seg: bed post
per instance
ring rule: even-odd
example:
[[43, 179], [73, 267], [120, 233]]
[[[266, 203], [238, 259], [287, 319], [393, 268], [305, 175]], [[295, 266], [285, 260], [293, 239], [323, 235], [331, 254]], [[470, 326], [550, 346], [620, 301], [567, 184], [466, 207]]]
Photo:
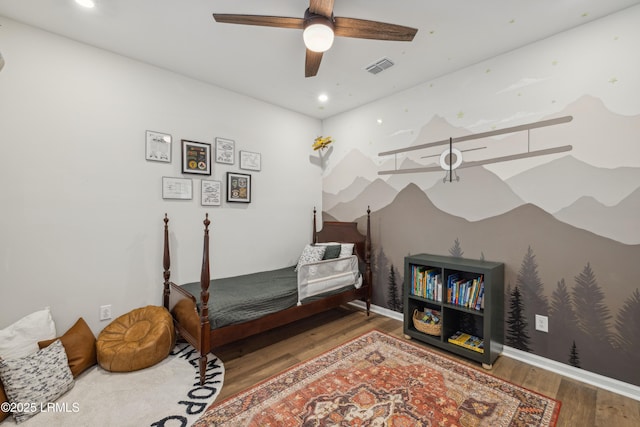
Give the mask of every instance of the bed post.
[[170, 289], [169, 285], [170, 273], [170, 258], [169, 245], [168, 228], [168, 224], [169, 220], [165, 212], [164, 223], [164, 252], [163, 257], [164, 279], [163, 302], [164, 307], [169, 311], [169, 303]]
[[317, 230], [316, 221], [317, 223], [316, 216], [316, 208], [314, 205], [313, 214], [313, 221], [312, 234], [313, 232], [312, 239], [312, 243], [315, 244], [317, 243]]
[[366, 267], [365, 272], [367, 284], [368, 285], [366, 301], [366, 307], [367, 315], [370, 315], [370, 310], [372, 294], [372, 289], [373, 285], [372, 281], [371, 258], [371, 241], [370, 218], [370, 206], [368, 206], [367, 213], [367, 226], [365, 246], [365, 259]]
[[204, 222], [205, 227], [204, 232], [204, 240], [201, 276], [200, 282], [201, 286], [201, 299], [200, 322], [200, 352], [199, 363], [200, 385], [204, 385], [206, 371], [207, 355], [210, 350], [210, 324], [208, 316], [208, 308], [210, 276], [209, 261], [209, 228], [210, 223], [207, 212]]

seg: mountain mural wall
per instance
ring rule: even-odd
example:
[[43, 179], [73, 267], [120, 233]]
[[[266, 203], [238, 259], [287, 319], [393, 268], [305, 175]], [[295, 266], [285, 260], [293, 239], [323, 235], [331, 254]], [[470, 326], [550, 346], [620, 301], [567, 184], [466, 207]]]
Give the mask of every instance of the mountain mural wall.
[[[426, 165], [431, 156], [421, 151], [393, 162], [373, 158], [354, 148], [328, 172], [323, 198], [325, 218], [359, 222], [364, 229], [363, 211], [371, 205], [374, 282], [374, 304], [400, 311], [395, 293], [402, 295], [405, 255], [421, 253], [451, 255], [454, 247], [462, 257], [503, 262], [505, 266], [505, 326], [507, 345], [640, 386], [640, 287], [638, 280], [640, 273], [640, 167], [607, 167], [592, 165], [579, 149], [552, 156], [504, 179], [486, 165], [458, 170], [459, 182], [443, 182], [445, 171], [416, 174], [377, 175], [377, 171]], [[627, 133], [619, 138], [636, 138], [640, 131], [640, 116], [621, 117], [608, 111], [598, 100], [586, 95], [555, 116], [572, 115], [574, 120], [536, 136], [536, 145], [547, 147], [568, 144], [599, 144], [602, 132], [593, 132], [593, 124], [621, 127]], [[508, 336], [513, 304], [522, 304], [526, 325], [525, 337]], [[482, 142], [483, 146], [498, 145], [510, 152], [522, 143], [514, 136]], [[446, 123], [439, 117], [424, 126], [416, 143], [424, 143], [424, 135], [431, 135], [430, 126], [436, 126], [434, 133], [442, 133]], [[549, 315], [549, 334], [535, 331], [534, 314]], [[495, 155], [483, 148], [473, 152], [476, 157]], [[451, 135], [461, 135], [464, 131], [450, 126]], [[389, 280], [396, 282], [390, 292]]]
[[[446, 171], [418, 174], [399, 174], [380, 176], [378, 171], [394, 169], [388, 159], [380, 165], [357, 149], [353, 149], [336, 165], [323, 181], [323, 210], [339, 220], [349, 220], [360, 215], [363, 203], [371, 205], [374, 210], [391, 203], [395, 195], [410, 183], [420, 187], [435, 205], [444, 211], [473, 221], [477, 221], [507, 212], [518, 206], [528, 203], [534, 204], [564, 222], [627, 244], [640, 244], [640, 221], [636, 219], [640, 206], [638, 191], [640, 187], [640, 167], [598, 167], [579, 159], [570, 151], [503, 180], [487, 166], [460, 169], [456, 172], [460, 182], [443, 182]], [[623, 158], [625, 152], [612, 143], [600, 143], [601, 131], [594, 131], [593, 124], [628, 131], [627, 135], [617, 135], [620, 140], [637, 139], [640, 134], [640, 116], [621, 117], [608, 111], [601, 102], [589, 96], [584, 96], [561, 112], [548, 118], [571, 115], [575, 119], [570, 123], [544, 130], [544, 135], [537, 138], [538, 149], [569, 143], [580, 144], [587, 142], [602, 146], [603, 154], [618, 149]], [[511, 153], [514, 146], [521, 146], [519, 135], [474, 144], [482, 146], [498, 145]], [[400, 170], [427, 165], [419, 162], [426, 149], [403, 158], [396, 168]], [[434, 118], [424, 126], [416, 140], [422, 144], [432, 125], [440, 135], [444, 126], [443, 118]], [[346, 181], [349, 176], [352, 183], [334, 193], [329, 190], [340, 186], [336, 183]], [[461, 130], [449, 125], [451, 135], [464, 136]], [[471, 161], [488, 155], [477, 151]]]

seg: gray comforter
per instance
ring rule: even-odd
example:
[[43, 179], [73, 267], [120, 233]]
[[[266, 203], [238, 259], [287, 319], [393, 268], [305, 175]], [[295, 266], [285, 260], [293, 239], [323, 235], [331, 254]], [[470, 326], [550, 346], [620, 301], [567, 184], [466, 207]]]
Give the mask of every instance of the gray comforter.
[[[233, 277], [211, 280], [209, 290], [209, 318], [212, 329], [232, 324], [252, 320], [288, 308], [297, 304], [297, 274], [294, 270], [295, 266]], [[193, 282], [182, 285], [183, 288], [195, 297], [200, 307], [200, 282]]]

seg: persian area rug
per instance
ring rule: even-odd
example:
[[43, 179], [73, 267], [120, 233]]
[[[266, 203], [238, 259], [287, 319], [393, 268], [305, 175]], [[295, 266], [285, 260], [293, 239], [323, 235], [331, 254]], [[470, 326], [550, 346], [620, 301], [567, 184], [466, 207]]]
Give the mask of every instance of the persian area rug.
[[560, 402], [522, 388], [408, 342], [377, 331], [371, 331], [320, 356], [298, 365], [250, 389], [214, 405], [195, 423], [193, 427], [214, 426], [287, 426], [475, 426], [555, 426], [560, 407]]
[[[125, 373], [114, 373], [106, 371], [98, 366], [94, 366], [77, 377], [73, 388], [42, 412], [19, 424], [20, 427], [49, 426], [99, 426], [138, 427], [147, 426], [170, 427], [183, 427], [190, 426], [218, 396], [223, 384], [224, 376], [224, 364], [216, 357], [209, 353], [205, 384], [201, 387], [199, 383], [198, 353], [189, 344], [178, 343], [167, 358], [152, 367], [137, 371]], [[2, 423], [2, 427], [16, 425], [13, 417], [9, 417]]]

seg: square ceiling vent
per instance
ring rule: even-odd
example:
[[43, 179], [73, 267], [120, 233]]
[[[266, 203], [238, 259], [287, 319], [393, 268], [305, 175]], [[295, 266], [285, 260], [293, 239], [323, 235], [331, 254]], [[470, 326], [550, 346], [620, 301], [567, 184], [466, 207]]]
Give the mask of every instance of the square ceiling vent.
[[388, 58], [383, 58], [366, 67], [366, 71], [374, 75], [379, 73], [393, 66], [394, 62]]

